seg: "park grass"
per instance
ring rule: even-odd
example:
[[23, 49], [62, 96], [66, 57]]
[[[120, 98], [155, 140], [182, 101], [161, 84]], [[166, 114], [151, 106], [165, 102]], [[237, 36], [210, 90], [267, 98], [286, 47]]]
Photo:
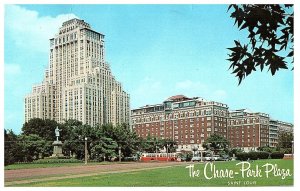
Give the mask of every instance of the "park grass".
[[[4, 167], [4, 170], [11, 170], [24, 169], [41, 168], [45, 168], [60, 167], [83, 166], [87, 166], [82, 162], [79, 162], [75, 163], [31, 163], [15, 164], [9, 165]], [[118, 162], [92, 162], [87, 164], [88, 165], [107, 165], [120, 163]], [[129, 163], [127, 162], [122, 162], [122, 164]]]
[[[204, 178], [203, 173], [199, 176], [193, 178], [189, 176], [189, 171], [186, 167], [190, 164], [184, 164], [181, 166], [176, 166], [168, 168], [163, 168], [148, 170], [142, 170], [120, 173], [113, 173], [100, 175], [75, 178], [69, 178], [58, 180], [37, 182], [24, 184], [12, 185], [13, 186], [30, 186], [37, 187], [44, 186], [48, 187], [57, 186], [80, 187], [84, 186], [86, 187], [93, 186], [116, 186], [131, 187], [146, 186], [150, 187], [155, 186], [206, 186], [222, 187], [233, 186], [293, 186], [293, 176], [288, 177], [284, 179], [271, 175], [267, 179], [264, 173], [262, 178], [251, 177], [247, 178], [243, 178], [239, 175], [232, 179], [228, 178], [215, 178], [208, 180]], [[256, 164], [260, 166], [260, 167], [266, 163], [277, 164], [278, 168], [290, 169], [292, 174], [293, 175], [293, 160], [280, 160], [275, 159], [271, 160], [260, 160], [251, 162], [251, 169], [254, 169]], [[236, 166], [239, 161], [232, 161], [228, 162], [215, 162], [216, 168], [219, 169], [231, 169], [235, 171], [239, 171], [240, 167]], [[198, 169], [203, 172], [204, 164], [198, 163], [194, 163], [196, 169]]]
[[6, 166], [5, 167], [4, 169], [7, 170], [25, 169], [40, 168], [46, 168], [57, 167], [74, 166], [80, 166], [85, 164], [83, 163], [52, 163], [46, 164], [48, 163], [41, 164], [29, 163], [25, 164], [27, 163], [23, 164], [14, 164]]

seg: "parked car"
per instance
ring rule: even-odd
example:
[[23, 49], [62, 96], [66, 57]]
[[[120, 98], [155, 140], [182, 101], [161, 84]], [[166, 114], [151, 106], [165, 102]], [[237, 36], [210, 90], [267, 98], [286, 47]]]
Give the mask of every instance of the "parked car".
[[207, 161], [219, 161], [223, 159], [219, 156], [221, 155], [214, 155], [211, 157], [212, 156], [208, 156], [204, 157], [204, 160]]
[[220, 155], [213, 155], [213, 160], [216, 161], [220, 161], [222, 158], [221, 159]]
[[199, 161], [197, 162], [201, 161], [201, 157], [193, 157], [191, 160], [192, 162]]
[[231, 160], [231, 157], [228, 155], [223, 155], [221, 158], [222, 161], [227, 161]]

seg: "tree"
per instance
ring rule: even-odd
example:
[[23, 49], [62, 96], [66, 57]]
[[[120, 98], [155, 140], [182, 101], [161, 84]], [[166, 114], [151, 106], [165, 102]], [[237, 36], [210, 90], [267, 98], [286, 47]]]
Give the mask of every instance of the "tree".
[[122, 153], [124, 157], [129, 157], [133, 155], [134, 154], [136, 154], [139, 149], [139, 141], [138, 136], [136, 133], [136, 132], [130, 130], [130, 128], [128, 124], [122, 123], [124, 124], [118, 125], [114, 128], [114, 135], [113, 137], [114, 139], [121, 148]]
[[80, 160], [84, 158], [85, 150], [85, 137], [87, 138], [88, 150], [89, 155], [91, 154], [90, 145], [95, 139], [96, 136], [95, 129], [89, 125], [84, 125], [76, 124], [79, 126], [68, 126], [68, 139], [64, 141], [63, 145], [63, 149], [66, 155], [67, 154], [71, 153], [73, 154], [75, 153], [77, 159], [81, 159]]
[[191, 151], [181, 150], [180, 154], [179, 152], [179, 158], [180, 156], [181, 160], [186, 161], [191, 161], [192, 157], [193, 157], [193, 153]]
[[168, 153], [176, 152], [177, 143], [174, 141], [168, 138], [167, 139], [163, 139], [162, 141], [162, 145], [166, 148], [168, 149]]
[[[53, 141], [56, 139], [55, 134], [55, 129], [58, 125], [61, 130], [60, 123], [59, 125], [56, 121], [48, 119], [32, 118], [34, 119], [31, 119], [23, 125], [22, 130], [22, 134], [27, 135], [33, 134], [37, 135], [45, 140], [49, 141]], [[62, 135], [66, 133], [61, 133]]]
[[143, 148], [141, 149], [145, 152], [150, 153], [155, 153], [156, 151], [158, 152], [159, 150], [164, 148], [164, 145], [163, 140], [157, 137], [151, 137], [149, 134], [146, 139], [144, 139], [142, 144], [141, 144]]
[[4, 128], [4, 164], [5, 166], [11, 164], [16, 163], [14, 162], [20, 161], [20, 155], [19, 157], [20, 152], [20, 148], [18, 142], [18, 136], [11, 130], [5, 130]]
[[280, 134], [279, 132], [278, 141], [278, 146], [279, 148], [288, 149], [292, 149], [293, 145], [293, 134], [291, 133], [285, 132], [281, 132]]
[[239, 153], [243, 153], [245, 151], [240, 148], [233, 148], [231, 149], [230, 149], [228, 153], [229, 155], [229, 156], [233, 157], [234, 154], [235, 156]]
[[240, 30], [247, 30], [249, 43], [243, 44], [235, 39], [235, 46], [231, 48], [228, 48], [231, 52], [228, 59], [231, 63], [229, 69], [232, 69], [234, 74], [239, 78], [239, 85], [243, 79], [254, 71], [256, 71], [256, 67], [260, 67], [261, 71], [267, 66], [273, 76], [278, 70], [284, 69], [288, 69], [287, 63], [293, 64], [294, 46], [294, 18], [293, 5], [280, 5], [276, 4], [268, 5], [237, 5], [233, 4], [228, 7], [228, 11], [234, 9], [230, 17], [232, 17]]
[[272, 148], [268, 146], [264, 146], [262, 147], [258, 147], [257, 149], [258, 151], [262, 151], [270, 153], [274, 152], [276, 149], [274, 148]]
[[40, 154], [43, 156], [47, 147], [46, 145], [46, 141], [42, 138], [35, 134], [30, 134], [28, 135], [20, 135], [18, 139], [19, 146], [22, 148], [21, 153], [22, 157], [23, 155], [23, 160], [26, 162], [30, 162], [39, 158]]
[[110, 160], [111, 158], [116, 156], [116, 151], [115, 151], [118, 146], [117, 142], [113, 140], [113, 139], [109, 137], [105, 137], [101, 131], [96, 131], [96, 140], [94, 140], [91, 144], [91, 158], [94, 159], [99, 160], [97, 161], [103, 160], [104, 157]]
[[227, 149], [229, 144], [229, 141], [225, 138], [224, 137], [217, 134], [214, 134], [212, 135], [204, 141], [203, 146], [205, 148], [208, 150], [219, 151]]
[[62, 141], [67, 140], [71, 139], [70, 138], [71, 133], [73, 129], [78, 127], [82, 125], [82, 122], [74, 119], [68, 119], [70, 120], [66, 120], [63, 124], [60, 124], [61, 131], [60, 136], [61, 134], [61, 139]]
[[137, 153], [140, 148], [139, 147], [139, 143], [140, 139], [139, 139], [137, 134], [136, 133], [131, 131], [128, 124], [121, 124], [114, 126], [111, 124], [106, 124], [101, 126], [95, 127], [102, 132], [103, 136], [111, 138], [117, 143], [116, 153], [118, 153], [119, 146], [121, 148], [121, 152], [123, 157], [127, 157], [132, 156], [132, 155]]

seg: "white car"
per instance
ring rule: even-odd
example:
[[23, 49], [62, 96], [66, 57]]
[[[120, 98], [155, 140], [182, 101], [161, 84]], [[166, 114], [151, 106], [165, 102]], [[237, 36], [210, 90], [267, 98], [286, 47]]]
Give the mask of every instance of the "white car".
[[212, 161], [210, 160], [216, 161], [221, 160], [221, 157], [218, 155], [214, 155], [211, 157], [212, 156], [208, 156], [204, 157], [205, 161]]
[[221, 157], [218, 155], [213, 155], [213, 160], [216, 161], [221, 160]]
[[191, 160], [192, 162], [199, 161], [197, 162], [201, 161], [201, 157], [193, 157]]

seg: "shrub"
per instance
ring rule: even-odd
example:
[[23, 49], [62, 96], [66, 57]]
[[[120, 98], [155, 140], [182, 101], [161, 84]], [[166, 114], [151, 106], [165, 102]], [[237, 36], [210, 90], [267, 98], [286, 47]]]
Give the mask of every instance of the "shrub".
[[270, 154], [271, 153], [265, 152], [256, 152], [257, 154], [257, 159], [268, 159]]
[[80, 163], [83, 161], [76, 159], [67, 159], [51, 158], [46, 158], [44, 159], [40, 159], [32, 162], [32, 163], [37, 164], [53, 163]]
[[256, 159], [260, 158], [258, 152], [250, 151], [252, 152], [246, 153], [248, 154], [248, 158], [250, 158], [250, 160], [258, 160]]
[[248, 153], [240, 152], [238, 153], [236, 153], [236, 158], [239, 160], [244, 161], [248, 159]]
[[179, 157], [185, 161], [191, 161], [192, 157], [193, 157], [193, 153], [188, 151], [181, 151], [181, 154], [180, 152]]
[[121, 160], [124, 161], [137, 161], [137, 158], [135, 157], [125, 157]]
[[267, 152], [259, 152], [251, 151], [253, 152], [243, 153], [237, 153], [236, 156], [238, 160], [244, 161], [249, 159], [251, 160], [264, 159], [268, 159], [269, 157], [269, 153]]
[[275, 152], [271, 154], [271, 158], [274, 159], [282, 159], [284, 157], [284, 153], [279, 152]]
[[234, 154], [235, 156], [239, 153], [243, 153], [244, 151], [239, 148], [234, 148], [230, 150], [228, 154], [229, 154], [230, 157], [233, 157]]

